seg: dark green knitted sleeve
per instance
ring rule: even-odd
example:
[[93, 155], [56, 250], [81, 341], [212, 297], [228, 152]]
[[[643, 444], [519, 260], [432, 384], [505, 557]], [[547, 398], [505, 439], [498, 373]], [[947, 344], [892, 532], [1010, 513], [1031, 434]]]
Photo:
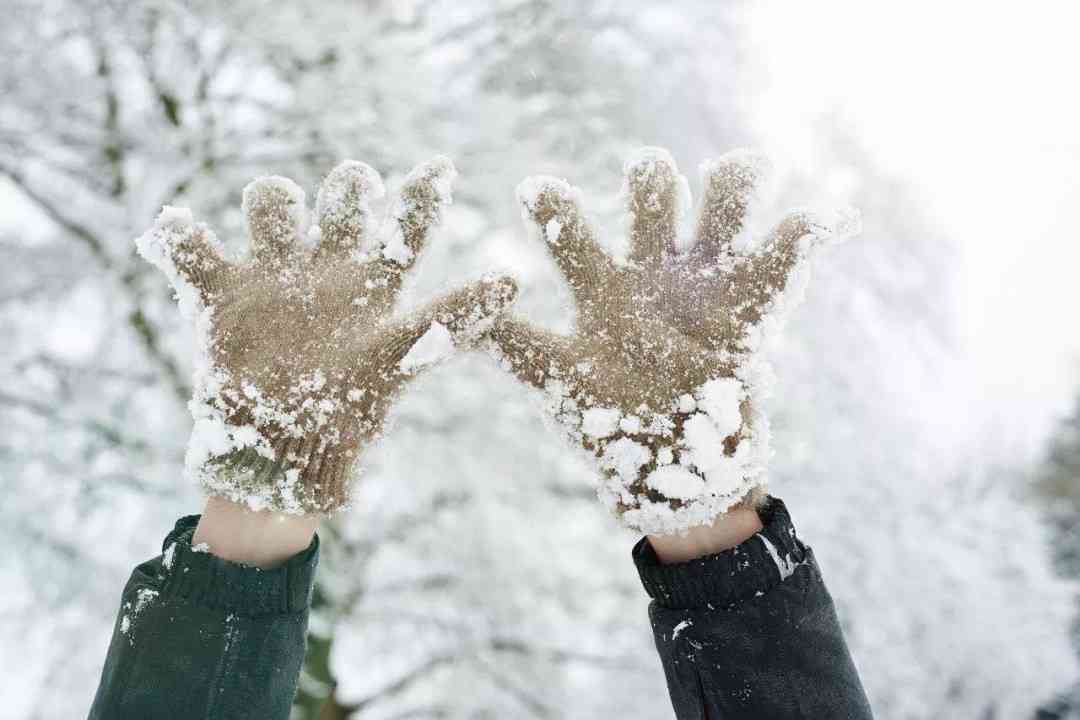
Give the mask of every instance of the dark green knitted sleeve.
[[263, 570], [226, 561], [191, 547], [191, 538], [200, 516], [182, 517], [163, 543], [163, 554], [136, 567], [125, 588], [99, 686], [89, 716], [91, 720], [196, 718], [282, 720], [288, 718], [304, 655], [309, 606], [319, 551], [316, 537], [309, 548], [276, 569]]

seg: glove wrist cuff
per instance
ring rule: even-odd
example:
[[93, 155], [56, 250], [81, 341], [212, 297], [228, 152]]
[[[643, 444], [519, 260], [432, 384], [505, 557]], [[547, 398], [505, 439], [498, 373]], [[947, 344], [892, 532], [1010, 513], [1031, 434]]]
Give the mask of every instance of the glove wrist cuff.
[[351, 470], [356, 452], [338, 446], [326, 447], [308, 438], [288, 438], [272, 444], [273, 458], [269, 458], [250, 447], [212, 460], [201, 474], [202, 485], [208, 494], [224, 497], [256, 509], [295, 514], [332, 513], [348, 503]]

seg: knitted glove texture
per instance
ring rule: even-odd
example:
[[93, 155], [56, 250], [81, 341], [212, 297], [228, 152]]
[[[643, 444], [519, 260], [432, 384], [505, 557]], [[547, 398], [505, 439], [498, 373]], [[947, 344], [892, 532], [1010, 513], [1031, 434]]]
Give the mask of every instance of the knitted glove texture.
[[569, 336], [554, 334], [513, 318], [499, 318], [489, 336], [491, 350], [510, 371], [544, 392], [546, 406], [573, 439], [598, 460], [601, 476], [600, 499], [629, 526], [648, 533], [675, 533], [708, 522], [740, 501], [752, 503], [763, 494], [768, 447], [768, 423], [758, 407], [770, 376], [758, 353], [761, 337], [798, 298], [799, 271], [813, 248], [857, 231], [857, 216], [852, 213], [831, 225], [804, 211], [790, 212], [754, 250], [738, 249], [749, 204], [768, 165], [761, 157], [739, 150], [702, 166], [704, 196], [694, 237], [687, 243], [678, 238], [680, 219], [689, 202], [688, 185], [665, 150], [645, 147], [626, 162], [623, 191], [627, 204], [630, 247], [627, 261], [617, 261], [601, 248], [581, 208], [580, 191], [550, 176], [529, 178], [517, 189], [526, 223], [545, 244], [568, 282], [578, 310], [576, 332]]
[[390, 315], [402, 283], [450, 198], [449, 185], [456, 171], [446, 158], [438, 158], [411, 171], [382, 228], [374, 223], [369, 201], [383, 195], [381, 177], [363, 162], [347, 161], [336, 167], [320, 185], [315, 208], [316, 224], [307, 234], [305, 194], [294, 182], [282, 177], [261, 177], [244, 188], [243, 204], [251, 245], [251, 259], [242, 263], [227, 262], [213, 233], [205, 225], [193, 223], [190, 211], [165, 207], [153, 228], [136, 241], [140, 254], [166, 272], [177, 293], [182, 311], [196, 322], [199, 344], [194, 397], [190, 405], [196, 423], [187, 452], [187, 470], [208, 492], [261, 508], [295, 513], [330, 512], [348, 503], [350, 483], [361, 449], [379, 434], [396, 394], [411, 377], [462, 345], [473, 344], [514, 297], [517, 288], [509, 278], [485, 279], [444, 296], [403, 320]]

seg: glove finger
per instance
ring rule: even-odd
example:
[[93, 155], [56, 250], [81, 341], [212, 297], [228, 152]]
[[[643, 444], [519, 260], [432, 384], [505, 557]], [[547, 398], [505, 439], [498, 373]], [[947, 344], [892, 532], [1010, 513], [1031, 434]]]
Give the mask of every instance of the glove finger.
[[373, 168], [359, 161], [347, 160], [336, 166], [324, 179], [317, 194], [315, 212], [320, 231], [320, 242], [315, 254], [317, 258], [331, 256], [347, 257], [359, 249], [373, 230], [373, 216], [369, 201], [381, 198], [385, 192], [381, 178]]
[[487, 336], [491, 344], [490, 349], [499, 360], [504, 361], [520, 380], [542, 389], [552, 380], [563, 381], [573, 377], [578, 363], [577, 355], [569, 338], [534, 327], [527, 322], [501, 317], [494, 324]]
[[396, 325], [390, 330], [385, 342], [379, 344], [387, 349], [380, 361], [384, 365], [394, 366], [401, 376], [408, 377], [449, 357], [456, 348], [473, 346], [498, 315], [502, 313], [512, 304], [517, 292], [516, 283], [509, 277], [487, 278], [452, 292], [438, 299], [414, 317]]
[[783, 293], [799, 266], [809, 258], [810, 251], [822, 241], [832, 236], [832, 232], [826, 227], [816, 222], [808, 212], [797, 210], [789, 213], [774, 229], [761, 250], [736, 270], [737, 318], [743, 324], [756, 324], [766, 312], [777, 297]]
[[204, 224], [194, 223], [190, 209], [167, 207], [162, 210], [153, 227], [136, 241], [138, 251], [143, 257], [163, 271], [177, 290], [193, 287], [204, 303], [220, 287], [229, 266], [222, 255], [220, 244], [210, 229]]
[[545, 240], [548, 248], [567, 280], [582, 313], [595, 317], [601, 313], [608, 280], [616, 273], [613, 261], [595, 240], [595, 236], [580, 207], [580, 191], [562, 180], [546, 176], [536, 176], [525, 179], [517, 188], [517, 196], [523, 207], [523, 215], [527, 224], [533, 226]]
[[719, 158], [702, 164], [701, 173], [704, 191], [702, 204], [698, 220], [696, 243], [693, 249], [693, 255], [706, 264], [711, 264], [732, 253], [732, 241], [743, 228], [748, 206], [758, 187], [762, 184], [770, 169], [768, 161], [762, 155], [738, 149]]
[[257, 261], [268, 264], [278, 264], [286, 261], [296, 254], [299, 246], [298, 240], [306, 221], [305, 192], [290, 179], [278, 176], [269, 176], [256, 179], [244, 188], [242, 208], [246, 219], [253, 253]]
[[444, 156], [438, 156], [415, 167], [406, 178], [393, 211], [393, 223], [387, 227], [388, 235], [384, 238], [380, 251], [383, 261], [397, 273], [403, 272], [413, 265], [426, 244], [432, 228], [440, 222], [444, 207], [452, 203], [451, 184], [457, 173], [451, 161]]
[[630, 260], [645, 267], [659, 265], [665, 258], [674, 256], [678, 223], [683, 214], [689, 193], [685, 177], [679, 174], [674, 160], [665, 149], [647, 147], [639, 150], [624, 164], [624, 178], [623, 193], [626, 198], [631, 241]]

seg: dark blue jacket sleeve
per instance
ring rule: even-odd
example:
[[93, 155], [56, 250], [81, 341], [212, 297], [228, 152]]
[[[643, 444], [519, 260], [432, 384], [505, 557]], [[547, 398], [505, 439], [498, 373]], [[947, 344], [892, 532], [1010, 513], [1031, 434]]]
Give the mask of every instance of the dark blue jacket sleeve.
[[761, 513], [764, 529], [741, 545], [721, 553], [680, 564], [662, 565], [646, 538], [635, 546], [633, 556], [646, 590], [653, 599], [649, 609], [654, 635], [677, 718], [684, 720], [841, 719], [870, 720], [872, 713], [812, 550], [799, 541], [783, 502], [772, 497]]
[[264, 570], [232, 563], [192, 548], [191, 539], [199, 516], [191, 516], [180, 519], [165, 541], [162, 554], [136, 567], [125, 588], [99, 686], [89, 716], [90, 720], [252, 719], [287, 720], [304, 656], [309, 605], [318, 557], [318, 538], [308, 548], [276, 569]]

